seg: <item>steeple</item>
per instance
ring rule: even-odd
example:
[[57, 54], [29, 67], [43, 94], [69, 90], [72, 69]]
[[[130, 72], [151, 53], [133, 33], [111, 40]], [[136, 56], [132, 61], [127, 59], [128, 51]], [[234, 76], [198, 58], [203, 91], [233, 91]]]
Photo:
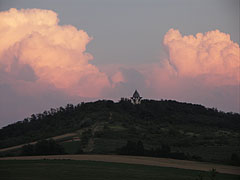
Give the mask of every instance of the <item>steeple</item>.
[[132, 97], [131, 98], [131, 102], [134, 104], [140, 104], [141, 102], [142, 96], [141, 98], [137, 90], [134, 91], [136, 92], [134, 92]]
[[139, 98], [140, 96], [137, 90], [136, 89], [133, 95], [134, 98]]

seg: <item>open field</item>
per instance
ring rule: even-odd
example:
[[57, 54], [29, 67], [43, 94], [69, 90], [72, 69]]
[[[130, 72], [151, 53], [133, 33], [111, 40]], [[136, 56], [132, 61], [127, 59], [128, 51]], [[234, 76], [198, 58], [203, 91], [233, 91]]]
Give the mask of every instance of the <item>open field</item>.
[[[13, 180], [17, 179], [22, 180], [73, 180], [81, 179], [88, 180], [156, 180], [196, 180], [196, 179], [200, 173], [205, 177], [207, 177], [208, 173], [194, 170], [190, 170], [164, 167], [133, 164], [120, 163], [93, 161], [60, 160], [2, 160], [0, 163], [0, 180]], [[221, 174], [217, 174], [217, 180], [239, 180], [239, 175]], [[207, 180], [209, 178], [203, 178]]]
[[170, 167], [174, 168], [187, 169], [203, 171], [208, 171], [213, 168], [214, 168], [220, 173], [231, 174], [240, 175], [240, 167], [216, 164], [201, 162], [192, 161], [180, 160], [164, 158], [143, 157], [137, 156], [131, 156], [111, 155], [54, 155], [50, 156], [36, 156], [16, 157], [12, 157], [0, 158], [0, 160], [35, 160], [50, 159], [54, 160], [58, 159], [59, 160], [63, 159], [68, 160], [82, 160], [95, 161], [112, 162], [119, 163], [138, 164], [155, 166], [164, 167]]

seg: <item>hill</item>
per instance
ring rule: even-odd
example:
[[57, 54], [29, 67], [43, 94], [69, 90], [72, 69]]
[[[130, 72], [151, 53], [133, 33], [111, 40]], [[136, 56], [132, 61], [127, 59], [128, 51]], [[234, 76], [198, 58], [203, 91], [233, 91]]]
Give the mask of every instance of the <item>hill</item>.
[[[151, 100], [143, 100], [141, 104], [133, 104], [127, 100], [122, 100], [116, 103], [108, 100], [77, 104], [76, 106], [69, 104], [65, 107], [62, 107], [34, 115], [21, 121], [7, 126], [0, 129], [0, 149], [62, 135], [61, 137], [55, 140], [64, 147], [66, 152], [71, 154], [80, 153], [122, 154], [139, 155], [160, 156], [184, 159], [190, 159], [228, 163], [239, 163], [240, 150], [240, 115], [236, 113], [225, 113], [199, 105], [166, 100], [157, 101]], [[70, 132], [71, 136], [65, 136], [63, 135]]]

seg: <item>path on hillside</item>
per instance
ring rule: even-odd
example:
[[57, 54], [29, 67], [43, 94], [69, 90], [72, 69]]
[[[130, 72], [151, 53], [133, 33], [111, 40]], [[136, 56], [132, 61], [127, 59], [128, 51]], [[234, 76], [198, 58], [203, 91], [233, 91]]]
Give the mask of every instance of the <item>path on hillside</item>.
[[[0, 152], [3, 152], [17, 149], [21, 148], [25, 145], [31, 144], [32, 145], [36, 144], [38, 141], [33, 141], [35, 142], [31, 142], [15, 146], [7, 147], [9, 148], [4, 148], [0, 149]], [[63, 139], [69, 137], [74, 137], [78, 135], [77, 133], [68, 133], [61, 135], [48, 138], [45, 139], [50, 140], [48, 139], [58, 140]]]
[[195, 170], [208, 171], [214, 168], [218, 171], [216, 172], [222, 173], [240, 175], [240, 167], [232, 166], [217, 164], [202, 162], [190, 161], [184, 160], [180, 160], [164, 158], [143, 157], [137, 156], [133, 156], [111, 155], [52, 155], [50, 156], [36, 156], [14, 157], [10, 157], [0, 158], [0, 160], [30, 160], [51, 159], [60, 159], [81, 160], [99, 161], [110, 162], [116, 162], [121, 163], [138, 164], [149, 165], [165, 167], [169, 167]]

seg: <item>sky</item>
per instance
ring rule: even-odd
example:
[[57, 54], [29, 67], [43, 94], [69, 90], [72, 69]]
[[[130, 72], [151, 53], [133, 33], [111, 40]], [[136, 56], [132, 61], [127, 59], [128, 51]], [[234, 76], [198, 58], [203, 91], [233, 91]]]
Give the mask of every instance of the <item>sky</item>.
[[24, 119], [32, 114], [71, 103], [76, 104], [81, 102], [94, 101], [100, 99], [110, 99], [117, 101], [122, 97], [130, 97], [136, 88], [144, 99], [170, 99], [179, 101], [199, 104], [227, 112], [240, 112], [240, 73], [239, 46], [240, 42], [239, 35], [239, 0], [167, 0], [163, 1], [151, 0], [63, 0], [0, 0], [0, 127]]

